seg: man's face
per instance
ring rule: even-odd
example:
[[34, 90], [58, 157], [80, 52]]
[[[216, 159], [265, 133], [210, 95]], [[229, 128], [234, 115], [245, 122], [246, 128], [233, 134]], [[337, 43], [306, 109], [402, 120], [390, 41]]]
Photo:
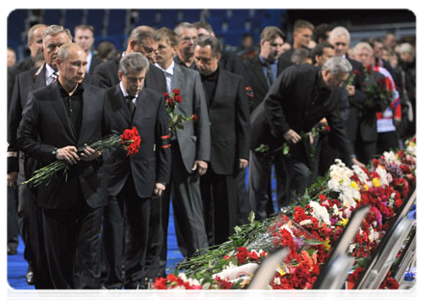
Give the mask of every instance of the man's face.
[[349, 42], [346, 36], [345, 35], [341, 35], [336, 37], [331, 40], [332, 44], [335, 48], [335, 56], [341, 56], [345, 55], [348, 51], [349, 46]]
[[396, 40], [396, 36], [394, 34], [390, 34], [388, 35], [387, 35], [384, 41], [384, 44], [388, 47], [393, 48], [391, 49], [395, 49], [395, 48], [397, 44]]
[[323, 53], [322, 56], [317, 56], [317, 54], [315, 58], [318, 66], [322, 66], [326, 61], [328, 59], [333, 57], [335, 52], [334, 49], [330, 48], [331, 47], [327, 47], [323, 49]]
[[145, 55], [148, 59], [151, 64], [155, 64], [156, 62], [156, 57], [158, 49], [158, 42], [151, 38], [146, 38], [143, 42], [139, 44], [133, 43], [133, 51], [135, 52], [139, 52]]
[[9, 67], [13, 66], [16, 62], [16, 55], [14, 51], [7, 49], [7, 66]]
[[307, 28], [301, 28], [294, 32], [294, 43], [296, 44], [297, 48], [303, 47], [308, 48], [308, 46], [311, 40], [312, 36], [313, 33], [311, 29]]
[[44, 30], [45, 32], [46, 27], [44, 26], [42, 27], [36, 28], [33, 32], [32, 40], [28, 42], [28, 46], [30, 50], [31, 54], [31, 57], [35, 57], [40, 53], [42, 52], [43, 46], [43, 40], [42, 38]]
[[206, 30], [207, 29], [201, 28], [197, 28], [198, 37], [205, 36], [213, 36], [215, 35], [211, 33]]
[[194, 50], [194, 58], [196, 66], [199, 71], [202, 75], [209, 75], [216, 71], [218, 67], [218, 63], [220, 58], [220, 54], [216, 57], [215, 58], [212, 54], [211, 47], [208, 45], [204, 47], [197, 45]]
[[172, 47], [168, 42], [167, 39], [163, 39], [158, 42], [158, 53], [156, 57], [156, 61], [161, 67], [165, 69], [170, 66], [176, 53], [176, 47]]
[[270, 41], [262, 41], [260, 42], [261, 48], [260, 53], [262, 57], [266, 60], [270, 62], [274, 62], [282, 53], [282, 46], [284, 42], [282, 38], [278, 37]]
[[382, 50], [384, 46], [383, 43], [379, 42], [375, 42], [374, 45], [373, 49], [373, 53], [374, 57], [378, 59], [382, 57]]
[[134, 97], [142, 91], [144, 84], [146, 72], [146, 70], [139, 72], [136, 71], [131, 68], [129, 68], [127, 74], [123, 75], [119, 70], [118, 74], [119, 78], [122, 83], [123, 86], [127, 92], [131, 97]]
[[69, 37], [65, 32], [61, 32], [61, 33], [51, 36], [53, 35], [48, 35], [44, 38], [43, 43], [43, 50], [45, 61], [49, 65], [54, 68], [56, 67], [56, 62], [55, 62], [57, 55], [57, 53], [60, 47], [61, 46], [66, 43], [70, 43], [71, 41]]
[[195, 54], [194, 53], [194, 48], [193, 46], [198, 36], [198, 33], [196, 28], [184, 28], [180, 37], [179, 36], [178, 48], [179, 52], [183, 53], [184, 56], [190, 57]]
[[70, 86], [74, 86], [81, 83], [83, 80], [86, 72], [87, 64], [87, 56], [84, 50], [79, 47], [70, 47], [69, 50], [69, 54], [67, 58], [63, 61], [57, 58], [57, 66], [59, 70], [59, 78], [62, 83]]
[[347, 79], [349, 75], [349, 73], [340, 73], [335, 75], [331, 74], [328, 70], [323, 70], [322, 72], [322, 76], [325, 83], [330, 90], [334, 90], [334, 89], [342, 86], [342, 85]]
[[365, 66], [369, 65], [371, 62], [371, 53], [369, 49], [363, 48], [361, 48], [357, 50], [354, 55], [354, 59], [360, 62]]
[[75, 34], [74, 40], [76, 44], [80, 45], [87, 53], [92, 50], [91, 49], [91, 48], [94, 42], [94, 39], [92, 31], [88, 29], [80, 29], [76, 31]]

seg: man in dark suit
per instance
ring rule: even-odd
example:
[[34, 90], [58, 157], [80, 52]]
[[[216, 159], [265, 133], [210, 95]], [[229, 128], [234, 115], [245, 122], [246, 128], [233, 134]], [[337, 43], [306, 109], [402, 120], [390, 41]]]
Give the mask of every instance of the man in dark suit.
[[[154, 64], [155, 53], [157, 50], [157, 43], [154, 31], [153, 31], [146, 26], [140, 26], [133, 29], [128, 39], [128, 45], [126, 51], [117, 59], [102, 63], [95, 68], [94, 72], [94, 76], [98, 78], [101, 87], [108, 88], [115, 86], [119, 83], [118, 72], [119, 61], [126, 53], [139, 52], [143, 54], [149, 59], [151, 64]], [[145, 86], [160, 93], [166, 92], [166, 83], [164, 75], [158, 68], [153, 65], [151, 65], [146, 75], [145, 82]]]
[[[109, 193], [109, 202], [107, 212], [110, 216], [105, 217], [103, 233], [103, 241], [110, 247], [105, 247], [106, 259], [108, 266], [108, 275], [105, 282], [106, 288], [120, 288], [124, 285], [125, 289], [143, 288], [144, 278], [143, 270], [146, 256], [148, 234], [154, 235], [155, 231], [149, 233], [150, 201], [160, 201], [160, 196], [165, 189], [170, 177], [170, 166], [171, 153], [170, 148], [169, 123], [163, 95], [147, 88], [143, 88], [145, 75], [150, 64], [144, 55], [134, 52], [126, 55], [120, 60], [119, 71], [120, 84], [107, 90], [112, 109], [114, 129], [121, 133], [128, 128], [137, 127], [141, 140], [139, 152], [132, 157], [127, 157], [124, 151], [117, 151], [112, 154], [106, 168], [110, 178], [108, 189]], [[122, 278], [122, 261], [125, 266], [125, 278]], [[125, 238], [125, 231], [127, 232], [126, 245], [124, 248]], [[122, 258], [123, 250], [125, 254]]]
[[202, 177], [200, 182], [203, 204], [205, 223], [209, 237], [209, 245], [224, 243], [233, 232], [237, 221], [237, 209], [236, 188], [233, 176], [238, 169], [244, 170], [248, 164], [250, 137], [250, 118], [248, 104], [247, 88], [244, 78], [219, 68], [219, 62], [221, 55], [221, 45], [218, 39], [212, 36], [200, 36], [194, 46], [194, 54], [196, 66], [200, 73], [207, 100], [210, 121], [211, 143], [211, 156], [207, 173]]
[[[313, 126], [317, 124], [322, 118], [326, 118], [338, 141], [339, 146], [347, 157], [351, 157], [352, 153], [339, 112], [339, 96], [331, 92], [338, 87], [346, 80], [352, 68], [347, 60], [339, 57], [335, 57], [326, 61], [322, 69], [309, 65], [296, 65], [287, 69], [280, 75], [262, 103], [253, 113], [251, 118], [252, 134], [252, 151], [261, 145], [267, 145], [270, 152], [282, 147], [283, 143], [287, 142], [290, 147], [290, 155], [286, 160], [289, 183], [289, 192], [293, 191], [298, 195], [302, 195], [309, 184], [310, 168], [309, 158], [306, 152], [306, 145], [309, 141], [300, 135], [310, 132]], [[250, 159], [252, 173], [258, 168], [266, 165], [266, 154], [261, 152], [253, 152], [252, 159], [259, 161], [254, 164]], [[353, 156], [347, 163], [360, 164]], [[293, 201], [291, 194], [289, 198]], [[263, 183], [267, 182], [264, 178]]]
[[293, 45], [291, 49], [283, 53], [279, 58], [290, 61], [293, 54], [295, 50], [303, 48], [309, 50], [309, 44], [312, 40], [314, 25], [306, 20], [297, 20], [294, 25], [293, 30]]
[[[63, 160], [70, 165], [66, 174], [59, 172], [54, 175], [50, 182], [41, 184], [37, 189], [37, 206], [41, 209], [45, 250], [47, 255], [47, 262], [51, 280], [51, 288], [59, 289], [80, 288], [100, 288], [100, 231], [104, 206], [107, 202], [107, 177], [105, 173], [101, 152], [90, 148], [88, 144], [98, 141], [111, 133], [110, 110], [107, 106], [107, 93], [102, 89], [83, 83], [87, 62], [85, 51], [78, 45], [70, 43], [62, 46], [57, 53], [56, 63], [59, 71], [59, 78], [53, 84], [30, 93], [28, 103], [24, 110], [18, 133], [18, 145], [20, 150], [40, 161], [42, 167], [56, 160]], [[77, 269], [77, 275], [74, 279], [74, 270]]]
[[171, 133], [172, 155], [171, 180], [164, 194], [163, 207], [163, 219], [164, 245], [161, 255], [161, 271], [163, 276], [166, 263], [167, 232], [169, 216], [170, 197], [172, 193], [172, 203], [174, 211], [175, 227], [179, 249], [184, 257], [188, 259], [196, 250], [208, 247], [207, 237], [204, 224], [202, 202], [199, 182], [198, 178], [207, 172], [207, 163], [210, 159], [210, 126], [205, 95], [201, 82], [200, 73], [181, 66], [173, 60], [177, 47], [177, 37], [173, 31], [167, 28], [158, 29], [159, 51], [157, 58], [157, 63], [166, 75], [169, 85], [169, 91], [179, 89], [182, 100], [175, 109], [175, 113], [190, 117], [195, 113], [199, 121], [190, 121], [183, 123], [183, 128], [178, 128]]
[[[260, 39], [260, 53], [256, 56], [244, 62], [247, 76], [246, 79], [251, 86], [254, 94], [253, 100], [253, 110], [264, 100], [265, 96], [275, 80], [288, 66], [292, 65], [291, 61], [280, 59], [285, 36], [284, 34], [278, 27], [268, 26], [261, 32]], [[243, 204], [244, 207], [248, 207], [254, 210], [258, 219], [263, 219], [273, 212], [272, 193], [269, 180], [268, 185], [263, 191], [252, 192], [258, 188], [257, 182], [265, 178], [259, 173], [252, 173], [250, 170], [249, 179], [248, 203]], [[277, 196], [279, 207], [283, 204], [285, 196], [285, 178], [283, 161], [280, 153], [274, 155], [269, 164], [275, 163], [275, 174], [277, 182]], [[242, 206], [240, 206], [241, 211], [244, 216], [244, 222], [248, 216], [249, 210], [245, 212]], [[255, 195], [262, 195], [262, 198], [257, 199]], [[271, 172], [270, 167], [267, 172]]]
[[101, 59], [94, 57], [93, 48], [94, 40], [95, 42], [94, 35], [94, 27], [90, 25], [77, 25], [74, 30], [74, 42], [82, 47], [85, 51], [87, 55], [87, 59], [88, 63], [87, 68], [87, 73], [93, 74], [95, 69], [97, 65], [101, 64], [103, 62]]
[[28, 271], [26, 277], [28, 284], [34, 284], [38, 287], [43, 287], [43, 281], [45, 276], [41, 274], [37, 274], [37, 269], [41, 270], [45, 270], [45, 265], [42, 258], [43, 247], [40, 232], [36, 206], [33, 192], [29, 189], [27, 185], [20, 185], [20, 183], [32, 177], [34, 171], [37, 165], [37, 161], [33, 158], [29, 157], [23, 152], [18, 152], [17, 143], [17, 130], [22, 117], [22, 112], [26, 105], [28, 98], [30, 92], [50, 84], [57, 79], [57, 67], [55, 61], [59, 47], [66, 43], [70, 43], [72, 38], [69, 30], [57, 25], [51, 25], [44, 30], [43, 41], [43, 49], [44, 57], [46, 62], [40, 67], [29, 70], [18, 75], [15, 82], [10, 105], [8, 119], [8, 181], [13, 185], [19, 184], [18, 189], [18, 221], [22, 238], [25, 245], [24, 257], [28, 262]]

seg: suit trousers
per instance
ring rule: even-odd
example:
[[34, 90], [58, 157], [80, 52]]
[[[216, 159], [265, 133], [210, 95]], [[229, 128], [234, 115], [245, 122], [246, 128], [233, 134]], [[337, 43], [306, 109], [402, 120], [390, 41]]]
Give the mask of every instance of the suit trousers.
[[167, 247], [167, 237], [169, 217], [170, 198], [172, 195], [172, 201], [174, 216], [175, 229], [178, 243], [178, 247], [181, 253], [185, 257], [189, 257], [198, 249], [208, 248], [207, 238], [203, 216], [203, 208], [199, 180], [195, 174], [191, 174], [186, 171], [178, 144], [175, 140], [172, 144], [172, 158], [171, 177], [170, 182], [164, 193], [163, 210], [163, 218], [164, 246], [161, 253], [161, 268], [163, 274], [166, 263]]
[[236, 172], [234, 176], [235, 176], [235, 182], [237, 189], [236, 193], [237, 195], [238, 210], [237, 225], [242, 225], [248, 223], [248, 219], [250, 212], [252, 209], [249, 202], [248, 197], [248, 195], [246, 187], [246, 177], [247, 169], [243, 169]]
[[13, 187], [8, 186], [7, 189], [7, 242], [8, 250], [16, 250], [19, 244], [19, 230], [16, 211], [17, 197], [17, 189]]
[[206, 174], [201, 177], [200, 182], [204, 213], [204, 220], [208, 237], [208, 242], [210, 246], [220, 244], [227, 241], [229, 236], [233, 234], [237, 219], [237, 208], [236, 187], [234, 177], [229, 175], [221, 175], [217, 174], [209, 167]]
[[[123, 188], [119, 194], [115, 196], [110, 196], [108, 205], [104, 215], [103, 232], [103, 240], [107, 273], [105, 284], [106, 288], [112, 289], [113, 288], [135, 288], [141, 285], [145, 276], [144, 269], [147, 249], [148, 231], [150, 212], [150, 198], [139, 198], [136, 192], [132, 176], [129, 175]], [[125, 268], [125, 277], [123, 278], [122, 266]]]
[[[89, 207], [83, 198], [81, 193], [76, 206], [71, 209], [62, 210], [58, 209], [42, 209], [42, 215], [44, 238], [44, 242], [47, 255], [47, 263], [51, 279], [52, 288], [57, 289], [96, 289], [100, 288], [100, 231], [104, 207], [93, 208]], [[63, 201], [63, 199], [57, 199], [57, 201]]]

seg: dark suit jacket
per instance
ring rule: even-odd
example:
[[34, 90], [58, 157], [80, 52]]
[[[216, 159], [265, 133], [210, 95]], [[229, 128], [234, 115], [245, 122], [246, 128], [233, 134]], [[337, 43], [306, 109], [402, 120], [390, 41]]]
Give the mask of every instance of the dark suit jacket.
[[[270, 88], [268, 84], [264, 73], [263, 72], [263, 67], [258, 55], [248, 60], [244, 61], [244, 65], [246, 74], [246, 78], [254, 93], [254, 108], [256, 108], [264, 99], [266, 95]], [[278, 76], [288, 67], [293, 64], [290, 62], [282, 59], [278, 59], [278, 67], [277, 74]]]
[[251, 149], [254, 150], [262, 144], [267, 145], [272, 149], [278, 148], [285, 142], [284, 135], [290, 128], [298, 133], [307, 132], [324, 117], [326, 117], [333, 133], [344, 153], [348, 156], [352, 154], [343, 123], [339, 113], [339, 109], [340, 89], [331, 92], [323, 88], [321, 92], [326, 93], [327, 97], [320, 103], [313, 103], [313, 91], [318, 85], [320, 69], [316, 67], [308, 65], [295, 65], [288, 68], [280, 75], [272, 86], [264, 101], [256, 109], [252, 114], [251, 118], [252, 136], [252, 145]]
[[106, 166], [107, 174], [110, 174], [109, 188], [109, 195], [115, 196], [121, 191], [130, 173], [131, 174], [139, 197], [144, 198], [151, 198], [156, 181], [165, 184], [169, 183], [171, 162], [170, 137], [168, 128], [169, 122], [165, 107], [165, 102], [162, 95], [145, 87], [139, 95], [133, 118], [131, 118], [126, 101], [118, 84], [107, 91], [113, 117], [113, 129], [122, 134], [125, 129], [131, 129], [135, 126], [138, 130], [141, 140], [139, 152], [130, 157], [126, 157], [126, 151], [119, 149], [113, 153], [107, 161]]
[[[99, 64], [94, 71], [94, 75], [99, 81], [101, 87], [106, 89], [112, 87], [116, 85], [120, 82], [118, 75], [119, 63], [122, 56], [119, 57], [119, 58]], [[163, 93], [167, 92], [166, 83], [166, 79], [163, 71], [162, 71], [153, 65], [150, 64], [149, 70], [146, 74], [145, 83], [145, 87], [157, 91], [155, 92]]]
[[225, 175], [232, 175], [238, 166], [237, 162], [240, 158], [249, 159], [250, 136], [250, 118], [245, 80], [241, 77], [237, 75], [224, 70], [219, 70], [219, 73], [214, 98], [211, 102], [209, 110], [211, 141], [211, 155], [210, 164], [213, 171], [218, 174]]
[[[18, 151], [16, 143], [17, 135], [17, 130], [22, 117], [22, 113], [27, 103], [29, 91], [30, 92], [46, 86], [45, 74], [46, 70], [45, 64], [39, 68], [34, 68], [25, 72], [23, 72], [16, 76], [12, 94], [8, 114], [8, 152], [16, 152]], [[8, 172], [18, 171], [18, 161], [17, 157], [8, 157]], [[88, 74], [84, 78], [84, 83], [97, 86], [99, 84], [94, 77]], [[32, 176], [33, 168], [32, 166], [28, 166], [28, 170], [25, 171], [26, 176]]]
[[[69, 118], [66, 113], [66, 109], [60, 93], [60, 88], [57, 81], [50, 85], [29, 93], [28, 102], [23, 112], [22, 119], [18, 129], [18, 148], [22, 151], [38, 160], [42, 167], [56, 160], [52, 150], [74, 144], [77, 148], [83, 147], [85, 143], [90, 144], [99, 140], [112, 133], [110, 119], [110, 110], [108, 106], [106, 91], [97, 87], [82, 82], [83, 89], [82, 122], [78, 137]], [[81, 197], [93, 208], [107, 205], [107, 177], [104, 172], [102, 156], [97, 159], [89, 162], [80, 161], [75, 165], [70, 166], [65, 176], [62, 172], [56, 172], [50, 182], [41, 184], [37, 189], [37, 205], [42, 208], [53, 209], [68, 209], [73, 207]]]

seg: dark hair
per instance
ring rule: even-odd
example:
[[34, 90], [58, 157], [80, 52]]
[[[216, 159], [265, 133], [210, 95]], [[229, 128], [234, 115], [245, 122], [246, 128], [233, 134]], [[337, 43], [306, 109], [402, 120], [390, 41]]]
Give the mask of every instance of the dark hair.
[[329, 48], [334, 49], [334, 47], [333, 45], [326, 42], [322, 43], [318, 43], [314, 49], [313, 49], [312, 53], [313, 59], [316, 55], [318, 56], [322, 56], [324, 53], [324, 48]]
[[219, 39], [216, 38], [212, 36], [202, 36], [198, 38], [197, 37], [195, 44], [194, 43], [194, 48], [197, 46], [203, 47], [210, 46], [211, 48], [212, 55], [213, 57], [217, 57], [222, 51], [221, 43], [220, 43]]
[[285, 39], [285, 35], [283, 31], [277, 27], [273, 26], [268, 26], [264, 28], [260, 35], [260, 41], [272, 41], [278, 37], [281, 37], [284, 41]]
[[291, 57], [291, 61], [296, 64], [301, 64], [305, 63], [305, 60], [312, 57], [310, 55], [310, 50], [309, 50], [305, 48], [297, 48], [299, 49], [295, 49]]
[[323, 41], [327, 41], [329, 36], [328, 35], [327, 33], [333, 29], [333, 26], [325, 23], [324, 23], [316, 26], [313, 32], [314, 40], [318, 43], [319, 43], [319, 39], [322, 39]]
[[207, 31], [211, 34], [213, 31], [214, 33], [212, 26], [208, 23], [204, 21], [196, 21], [198, 22], [194, 22], [193, 24], [197, 29], [201, 28], [206, 30]]

